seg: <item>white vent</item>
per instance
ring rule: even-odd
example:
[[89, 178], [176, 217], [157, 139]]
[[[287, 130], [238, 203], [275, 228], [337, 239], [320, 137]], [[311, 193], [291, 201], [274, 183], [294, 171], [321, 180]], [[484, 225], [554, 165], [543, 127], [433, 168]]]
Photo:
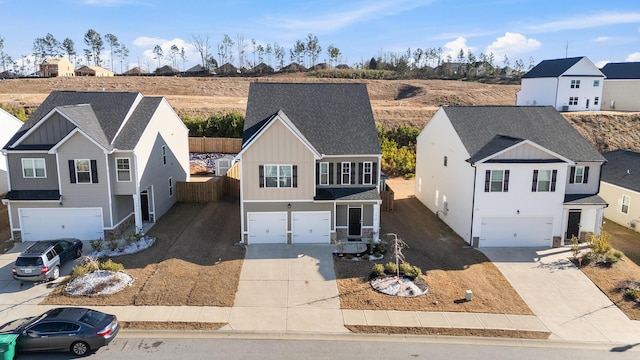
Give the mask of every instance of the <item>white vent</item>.
[[443, 203], [443, 214], [447, 215], [449, 210], [448, 207], [448, 203], [449, 202], [445, 201]]

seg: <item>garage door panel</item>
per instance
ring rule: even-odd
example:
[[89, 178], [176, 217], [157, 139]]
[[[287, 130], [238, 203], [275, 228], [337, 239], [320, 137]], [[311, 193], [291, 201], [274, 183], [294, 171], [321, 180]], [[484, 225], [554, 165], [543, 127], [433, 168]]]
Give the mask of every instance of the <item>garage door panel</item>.
[[286, 212], [260, 212], [256, 213], [248, 213], [247, 218], [248, 224], [247, 228], [248, 232], [248, 240], [249, 244], [273, 244], [278, 243], [283, 244], [287, 244], [287, 216]]
[[41, 209], [19, 209], [20, 225], [23, 241], [34, 241], [47, 239], [66, 238], [77, 238], [83, 240], [93, 240], [104, 237], [104, 233], [102, 212], [102, 208], [49, 208]]
[[323, 211], [319, 212], [315, 211], [311, 211], [307, 212], [292, 212], [292, 243], [322, 243], [326, 244], [330, 243], [331, 221], [331, 212], [327, 211]]
[[482, 219], [480, 242], [479, 247], [547, 247], [551, 245], [553, 222], [552, 218], [533, 217], [505, 218], [491, 217]]

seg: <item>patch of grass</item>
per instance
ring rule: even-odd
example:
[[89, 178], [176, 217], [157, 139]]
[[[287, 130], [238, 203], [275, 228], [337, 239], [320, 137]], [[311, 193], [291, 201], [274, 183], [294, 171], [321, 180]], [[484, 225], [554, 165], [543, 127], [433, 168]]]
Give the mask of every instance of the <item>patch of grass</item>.
[[404, 327], [382, 326], [349, 325], [345, 325], [346, 328], [355, 333], [401, 334], [422, 335], [468, 336], [502, 338], [538, 339], [548, 339], [551, 333], [547, 332], [512, 330], [490, 329], [445, 328], [435, 327]]

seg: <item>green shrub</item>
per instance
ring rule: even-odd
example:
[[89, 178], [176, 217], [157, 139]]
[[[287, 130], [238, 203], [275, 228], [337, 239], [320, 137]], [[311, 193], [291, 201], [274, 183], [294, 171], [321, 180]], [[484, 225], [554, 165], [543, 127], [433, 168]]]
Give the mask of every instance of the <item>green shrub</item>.
[[574, 259], [577, 259], [580, 253], [579, 239], [574, 235], [573, 235], [571, 239], [571, 251], [573, 255]]
[[375, 264], [373, 267], [372, 271], [376, 276], [380, 276], [384, 275], [385, 271], [385, 269], [384, 265], [380, 264]]
[[111, 239], [107, 241], [107, 248], [112, 251], [114, 251], [118, 248], [119, 244], [118, 243], [118, 239], [114, 238], [111, 238]]
[[236, 111], [232, 111], [224, 114], [212, 114], [207, 118], [191, 117], [187, 115], [182, 115], [182, 121], [189, 130], [189, 135], [193, 137], [226, 137], [237, 138], [242, 137], [242, 132], [244, 124], [244, 118], [242, 114]]
[[24, 108], [20, 108], [14, 107], [8, 105], [0, 104], [0, 108], [4, 109], [6, 111], [20, 120], [24, 122], [27, 120], [27, 116]]
[[378, 243], [377, 248], [376, 252], [382, 253], [380, 254], [386, 253], [387, 249], [386, 248], [383, 244], [379, 244]]
[[618, 262], [622, 256], [622, 252], [615, 250], [610, 250], [605, 254], [604, 259], [605, 263], [610, 264], [614, 264]]
[[411, 266], [409, 263], [405, 262], [404, 262], [399, 265], [400, 272], [403, 274], [407, 274], [408, 275], [411, 271]]
[[625, 292], [625, 296], [634, 301], [640, 301], [640, 290], [634, 289], [627, 289]]
[[94, 266], [89, 262], [85, 262], [85, 263], [80, 264], [73, 267], [71, 275], [73, 277], [81, 277], [95, 270]]
[[375, 252], [374, 252], [373, 256], [377, 258], [380, 258], [382, 255], [383, 254], [378, 251], [377, 251]]
[[603, 231], [601, 231], [600, 235], [590, 234], [588, 244], [589, 249], [593, 252], [595, 256], [597, 261], [603, 260], [603, 259], [606, 254], [610, 249], [609, 235]]
[[391, 274], [396, 274], [398, 270], [397, 264], [393, 262], [389, 262], [384, 265], [385, 272]]
[[118, 272], [124, 270], [124, 266], [121, 264], [113, 262], [111, 259], [106, 260], [108, 261], [102, 262], [101, 262], [99, 266], [101, 270], [109, 271], [114, 272]]
[[362, 256], [363, 260], [369, 260], [370, 257], [369, 254], [365, 254]]
[[423, 273], [421, 269], [417, 266], [412, 266], [410, 270], [407, 274], [409, 276], [413, 278], [416, 278], [422, 276]]
[[349, 253], [345, 255], [346, 259], [350, 260], [354, 258], [354, 255], [350, 253]]
[[92, 248], [97, 251], [99, 252], [103, 250], [104, 246], [104, 239], [100, 238], [98, 239], [89, 241]]

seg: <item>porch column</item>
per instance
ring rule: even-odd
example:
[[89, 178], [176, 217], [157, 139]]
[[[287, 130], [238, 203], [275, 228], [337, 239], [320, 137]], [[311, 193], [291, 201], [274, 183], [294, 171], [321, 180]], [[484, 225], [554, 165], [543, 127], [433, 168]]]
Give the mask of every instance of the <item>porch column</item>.
[[373, 239], [374, 243], [379, 241], [380, 223], [380, 204], [377, 203], [373, 205]]
[[135, 222], [135, 229], [137, 233], [142, 231], [143, 228], [142, 223], [143, 225], [141, 213], [140, 195], [138, 194], [134, 194], [133, 197], [134, 216]]

